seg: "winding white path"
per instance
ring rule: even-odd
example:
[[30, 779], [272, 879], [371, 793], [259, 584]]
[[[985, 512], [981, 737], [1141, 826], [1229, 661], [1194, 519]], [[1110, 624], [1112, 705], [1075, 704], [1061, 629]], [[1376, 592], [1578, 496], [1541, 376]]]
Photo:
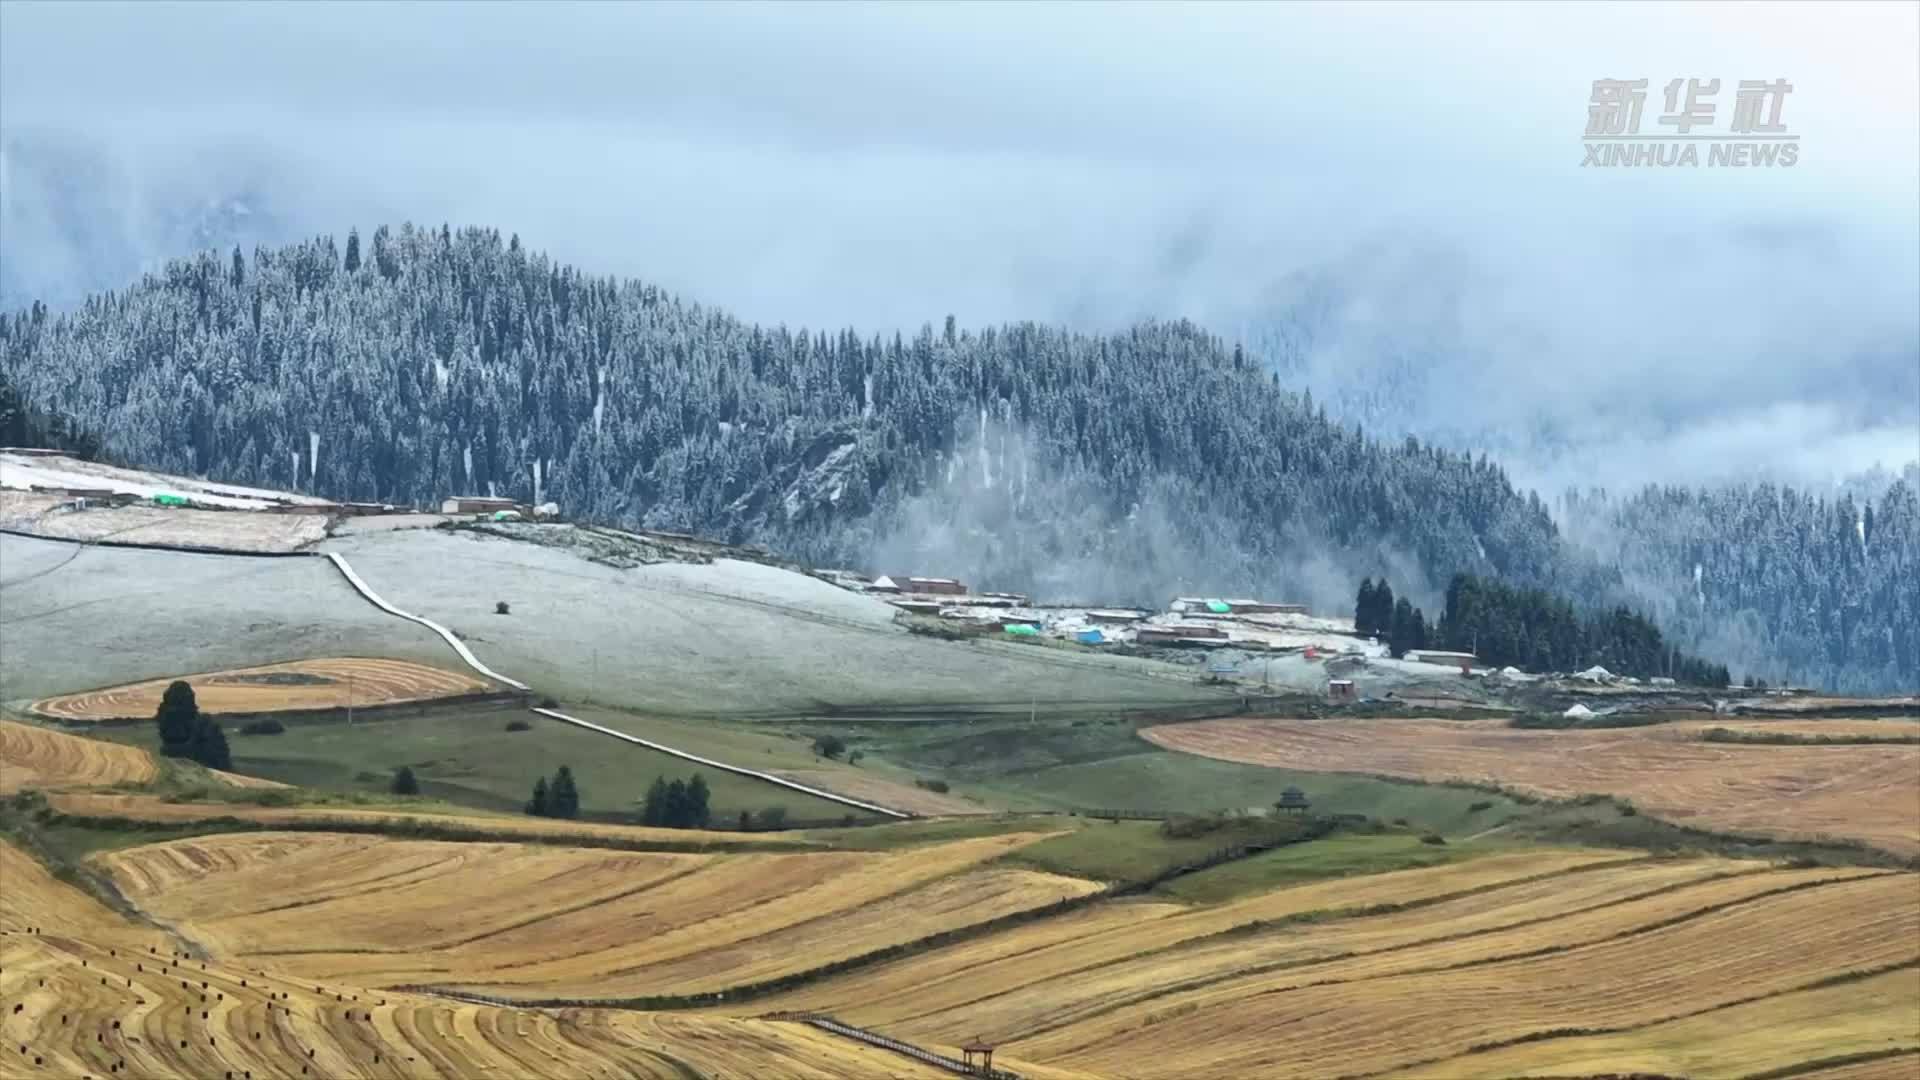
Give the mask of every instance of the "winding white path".
[[340, 554], [330, 552], [324, 554], [358, 592], [375, 605], [390, 614], [425, 626], [441, 636], [471, 668], [487, 677], [522, 691], [530, 691], [528, 685], [494, 671], [479, 660], [459, 638], [448, 629], [426, 618], [400, 610], [389, 603], [364, 582]]
[[[533, 712], [705, 766], [763, 781], [829, 801], [898, 819], [908, 819], [914, 815], [808, 786], [779, 776], [710, 759], [545, 708], [533, 708]], [[447, 628], [429, 619], [400, 610], [385, 600], [360, 577], [341, 554], [325, 551], [325, 556], [363, 597], [387, 613], [423, 625], [441, 636], [458, 654], [466, 664], [484, 676], [523, 691], [531, 690], [528, 685], [498, 673], [481, 662], [461, 640]]]

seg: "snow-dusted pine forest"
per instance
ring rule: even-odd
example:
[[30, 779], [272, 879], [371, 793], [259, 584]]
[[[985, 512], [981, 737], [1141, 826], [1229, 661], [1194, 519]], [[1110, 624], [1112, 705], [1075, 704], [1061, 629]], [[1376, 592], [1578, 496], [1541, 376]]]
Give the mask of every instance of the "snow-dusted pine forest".
[[461, 492], [556, 500], [570, 516], [714, 533], [822, 562], [933, 572], [1060, 597], [1162, 601], [1174, 591], [1265, 592], [1343, 609], [1362, 574], [1386, 573], [1431, 611], [1456, 571], [1551, 589], [1589, 605], [1626, 601], [1651, 609], [1676, 643], [1747, 673], [1844, 689], [1910, 688], [1920, 667], [1919, 512], [1911, 480], [1896, 481], [1869, 509], [1769, 488], [1662, 492], [1580, 509], [1586, 534], [1597, 516], [1622, 538], [1606, 559], [1569, 546], [1538, 496], [1517, 490], [1493, 463], [1409, 441], [1384, 444], [1332, 421], [1232, 347], [1189, 323], [1153, 323], [1101, 337], [1024, 323], [979, 330], [929, 326], [910, 338], [757, 326], [637, 282], [615, 282], [556, 265], [495, 231], [401, 228], [277, 249], [201, 255], [57, 317], [37, 307], [0, 319], [4, 371], [27, 401], [101, 435], [107, 457], [242, 483], [296, 487], [339, 498], [425, 504]]

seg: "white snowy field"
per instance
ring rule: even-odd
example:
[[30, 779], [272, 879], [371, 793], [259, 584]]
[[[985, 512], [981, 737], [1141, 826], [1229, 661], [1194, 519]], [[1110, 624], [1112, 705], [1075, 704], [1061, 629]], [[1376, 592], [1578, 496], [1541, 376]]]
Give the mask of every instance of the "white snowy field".
[[349, 655], [387, 656], [446, 667], [458, 663], [444, 643], [424, 627], [383, 614], [360, 597], [325, 559], [272, 559], [106, 548], [0, 534], [0, 700], [18, 700], [172, 675], [299, 659]]
[[179, 494], [205, 504], [238, 509], [258, 509], [277, 504], [293, 503], [311, 505], [324, 504], [326, 500], [295, 493], [242, 486], [124, 468], [62, 456], [43, 456], [0, 451], [0, 487], [24, 491], [36, 485], [46, 487], [107, 489], [148, 499], [157, 494]]
[[[1211, 699], [1219, 692], [1198, 685], [1191, 670], [1121, 657], [1091, 656], [1027, 645], [952, 642], [911, 635], [893, 624], [893, 608], [802, 574], [753, 563], [722, 560], [707, 565], [661, 564], [621, 569], [588, 560], [564, 549], [467, 532], [404, 531], [330, 539], [321, 548], [341, 553], [391, 603], [454, 629], [484, 662], [549, 694], [675, 715], [776, 716], [838, 710], [1139, 707]], [[494, 614], [499, 601], [509, 604], [509, 615]]]

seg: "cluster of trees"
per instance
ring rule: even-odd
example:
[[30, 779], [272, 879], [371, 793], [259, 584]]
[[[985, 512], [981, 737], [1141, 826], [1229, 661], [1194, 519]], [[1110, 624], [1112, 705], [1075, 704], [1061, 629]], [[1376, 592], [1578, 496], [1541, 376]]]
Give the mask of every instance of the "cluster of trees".
[[1723, 659], [1756, 682], [1813, 686], [1851, 693], [1912, 692], [1920, 683], [1920, 542], [1920, 466], [1909, 466], [1903, 473], [1825, 496], [1774, 484], [1742, 484], [1713, 489], [1650, 487], [1623, 499], [1600, 492], [1566, 496], [1562, 509], [1569, 531], [1623, 571], [1663, 629], [1692, 649]]
[[[599, 279], [553, 263], [494, 230], [403, 227], [335, 240], [179, 260], [126, 291], [99, 295], [57, 317], [38, 306], [0, 319], [0, 368], [29, 407], [103, 436], [102, 453], [143, 466], [350, 499], [422, 505], [464, 491], [558, 500], [576, 518], [700, 532], [824, 563], [874, 564], [898, 550], [929, 559], [927, 508], [952, 510], [974, 526], [955, 572], [1035, 594], [1157, 602], [1173, 591], [1260, 592], [1342, 603], [1344, 587], [1319, 584], [1395, 567], [1406, 596], [1433, 603], [1453, 573], [1561, 592], [1586, 611], [1639, 603], [1702, 652], [1715, 624], [1751, 619], [1755, 655], [1771, 675], [1865, 688], [1913, 684], [1920, 623], [1907, 581], [1920, 519], [1911, 487], [1892, 489], [1874, 510], [1873, 541], [1840, 551], [1848, 509], [1775, 489], [1657, 493], [1594, 508], [1612, 530], [1652, 541], [1643, 552], [1595, 560], [1565, 542], [1546, 506], [1486, 459], [1406, 440], [1387, 443], [1336, 422], [1241, 352], [1187, 322], [1154, 322], [1098, 336], [1024, 322], [967, 332], [953, 323], [885, 337], [754, 325], [639, 282]], [[1059, 566], [1117, 566], [1109, 578], [1062, 579]], [[979, 500], [944, 497], [963, 481]]]
[[156, 720], [160, 737], [160, 751], [165, 756], [190, 759], [210, 768], [226, 770], [231, 768], [230, 750], [224, 733], [219, 724], [199, 711], [193, 689], [187, 682], [176, 680], [168, 686], [156, 711]]
[[642, 824], [672, 828], [706, 828], [711, 822], [710, 793], [704, 777], [697, 773], [685, 780], [675, 779], [669, 782], [663, 777], [656, 777], [646, 794], [643, 804]]
[[1406, 597], [1395, 598], [1390, 584], [1384, 577], [1376, 584], [1371, 578], [1363, 580], [1358, 592], [1355, 611], [1356, 632], [1387, 640], [1392, 657], [1399, 658], [1409, 651], [1429, 647], [1430, 628], [1423, 611], [1412, 605]]
[[10, 383], [4, 369], [0, 367], [0, 446], [31, 447], [62, 450], [89, 461], [98, 457], [101, 448], [98, 436], [82, 429], [64, 412], [44, 412], [25, 400]]
[[1664, 639], [1657, 625], [1623, 606], [1582, 614], [1571, 601], [1541, 589], [1519, 588], [1461, 573], [1450, 580], [1440, 621], [1429, 633], [1442, 649], [1472, 652], [1492, 666], [1514, 666], [1533, 671], [1575, 671], [1598, 665], [1613, 673], [1641, 677], [1666, 676], [1687, 684], [1722, 687], [1730, 684], [1729, 668], [1687, 654]]
[[530, 815], [567, 819], [578, 818], [580, 798], [570, 766], [560, 765], [551, 781], [543, 777], [536, 780], [531, 795], [524, 812]]

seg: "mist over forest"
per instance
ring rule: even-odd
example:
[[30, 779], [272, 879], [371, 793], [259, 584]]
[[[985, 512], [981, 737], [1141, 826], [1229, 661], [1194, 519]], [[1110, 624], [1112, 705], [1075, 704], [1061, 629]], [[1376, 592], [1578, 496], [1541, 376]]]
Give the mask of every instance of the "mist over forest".
[[1661, 613], [1672, 638], [1693, 653], [1710, 639], [1736, 673], [1860, 690], [1910, 681], [1920, 619], [1911, 589], [1919, 517], [1911, 474], [1862, 501], [1764, 484], [1714, 489], [1656, 488], [1615, 502], [1593, 494], [1571, 505], [1583, 536], [1631, 535], [1608, 555], [1567, 540], [1542, 497], [1515, 485], [1495, 461], [1414, 439], [1380, 440], [1338, 420], [1248, 353], [1190, 322], [1145, 322], [1113, 334], [1083, 334], [1032, 322], [969, 329], [951, 318], [910, 335], [763, 327], [641, 282], [588, 276], [493, 230], [402, 227], [272, 249], [202, 254], [62, 315], [37, 305], [0, 323], [0, 368], [29, 404], [98, 434], [106, 454], [152, 467], [352, 499], [428, 505], [457, 490], [557, 499], [575, 516], [757, 541], [815, 562], [955, 575], [1052, 600], [1158, 601], [1178, 592], [1283, 594], [1338, 612], [1359, 576], [1387, 576], [1399, 594], [1431, 602], [1458, 572], [1551, 589], [1592, 608], [1627, 604]]

